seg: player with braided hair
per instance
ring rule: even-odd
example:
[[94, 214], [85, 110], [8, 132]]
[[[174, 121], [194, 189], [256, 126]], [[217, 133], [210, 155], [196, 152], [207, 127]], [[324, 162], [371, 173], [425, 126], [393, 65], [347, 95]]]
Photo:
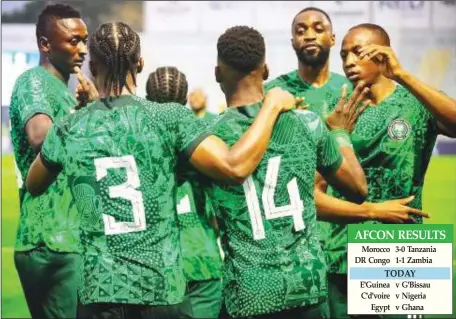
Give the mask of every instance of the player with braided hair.
[[[140, 55], [140, 40], [139, 35], [135, 32], [126, 24], [121, 21], [116, 23], [109, 23], [103, 24], [90, 36], [89, 48], [91, 53], [94, 57], [89, 63], [92, 74], [96, 75], [95, 61], [103, 61], [106, 67], [106, 74], [103, 75], [104, 83], [98, 83], [96, 87], [103, 87], [108, 94], [109, 100], [113, 97], [119, 97], [125, 88], [130, 93], [132, 93], [132, 86], [136, 86], [136, 73], [141, 72], [143, 65], [143, 61]], [[126, 80], [131, 79], [131, 81]]]
[[[221, 306], [222, 295], [221, 284], [221, 273], [222, 261], [217, 241], [215, 218], [210, 200], [206, 194], [202, 191], [197, 178], [192, 178], [182, 182], [177, 191], [177, 203], [178, 223], [180, 231], [180, 239], [185, 278], [188, 282], [185, 299], [181, 307], [182, 314], [189, 318], [218, 318]], [[146, 87], [148, 101], [163, 103], [173, 102], [181, 104], [185, 108], [188, 85], [185, 74], [181, 72], [175, 67], [160, 67], [150, 74]], [[184, 172], [187, 168], [180, 167]]]
[[23, 185], [29, 168], [40, 149], [47, 133], [54, 121], [70, 113], [71, 109], [78, 103], [67, 85], [70, 75], [75, 72], [75, 67], [81, 67], [87, 53], [86, 43], [88, 36], [86, 25], [81, 18], [81, 14], [71, 6], [64, 4], [47, 5], [38, 17], [36, 27], [36, 39], [40, 54], [39, 66], [29, 69], [19, 76], [15, 84], [11, 98], [10, 108], [11, 124], [11, 134], [16, 162], [20, 173], [19, 180], [20, 217], [15, 248], [15, 263], [30, 313], [33, 318], [75, 318], [77, 308], [77, 284], [80, 260], [80, 245], [78, 229], [79, 219], [76, 208], [72, 206], [71, 194], [62, 175], [42, 196], [33, 198]]
[[176, 67], [168, 66], [160, 67], [150, 74], [146, 86], [147, 100], [161, 103], [173, 102], [185, 105], [187, 102], [187, 97], [188, 85], [185, 74], [181, 73]]
[[178, 305], [184, 300], [185, 282], [181, 260], [175, 196], [177, 167], [188, 162], [204, 174], [225, 183], [242, 183], [257, 166], [268, 144], [274, 124], [280, 112], [294, 108], [299, 101], [290, 94], [280, 89], [271, 91], [265, 98], [264, 107], [250, 129], [230, 148], [220, 139], [206, 132], [206, 125], [181, 105], [173, 103], [161, 104], [150, 102], [135, 95], [137, 75], [144, 65], [140, 53], [139, 36], [126, 24], [118, 22], [101, 25], [92, 36], [90, 46], [90, 67], [100, 98], [79, 111], [56, 122], [47, 135], [41, 151], [32, 165], [26, 181], [27, 190], [35, 196], [41, 194], [60, 174], [66, 176], [81, 218], [80, 228], [83, 245], [83, 263], [79, 295], [83, 306], [81, 316], [95, 318], [177, 318]]

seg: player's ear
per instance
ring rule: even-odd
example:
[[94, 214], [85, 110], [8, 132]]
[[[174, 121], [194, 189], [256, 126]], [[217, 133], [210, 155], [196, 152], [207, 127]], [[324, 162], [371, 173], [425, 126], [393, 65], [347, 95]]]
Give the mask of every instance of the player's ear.
[[41, 36], [40, 37], [38, 42], [39, 50], [45, 53], [49, 53], [51, 48], [51, 46], [50, 42], [47, 37]]
[[263, 74], [263, 80], [266, 81], [268, 79], [269, 75], [269, 69], [267, 64], [264, 65]]
[[214, 72], [215, 70], [215, 78], [217, 83], [221, 83], [222, 81], [221, 71], [219, 66], [216, 66]]
[[96, 64], [91, 60], [89, 62], [89, 69], [91, 73], [94, 78], [97, 76]]
[[331, 46], [332, 48], [335, 44], [335, 35], [336, 34], [332, 33], [330, 38], [331, 42]]
[[141, 57], [140, 57], [137, 63], [137, 73], [141, 73], [144, 67], [144, 59]]

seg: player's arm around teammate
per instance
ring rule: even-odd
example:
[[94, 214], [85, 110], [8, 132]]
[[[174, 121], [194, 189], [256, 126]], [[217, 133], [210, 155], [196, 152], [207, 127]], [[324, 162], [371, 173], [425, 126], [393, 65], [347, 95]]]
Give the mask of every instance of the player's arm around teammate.
[[[232, 184], [242, 184], [247, 177], [252, 173], [260, 161], [266, 149], [270, 139], [273, 127], [280, 113], [294, 108], [302, 102], [302, 99], [296, 98], [286, 91], [277, 88], [269, 91], [264, 100], [264, 105], [251, 127], [246, 132], [233, 147], [229, 148], [221, 139], [213, 135], [206, 136], [202, 142], [198, 144], [192, 153], [189, 160], [192, 165], [204, 174], [219, 181]], [[42, 194], [55, 180], [58, 175], [48, 169], [44, 164], [39, 154], [32, 164], [26, 180], [26, 186], [30, 193], [35, 196]]]
[[270, 91], [265, 97], [263, 107], [252, 125], [239, 140], [236, 144], [229, 148], [224, 141], [215, 136], [210, 136], [198, 145], [190, 158], [190, 163], [201, 172], [214, 179], [227, 183], [241, 185], [255, 169], [259, 163], [266, 149], [270, 139], [274, 125], [280, 113], [294, 108], [302, 102], [302, 98], [296, 98], [286, 91], [279, 88]]

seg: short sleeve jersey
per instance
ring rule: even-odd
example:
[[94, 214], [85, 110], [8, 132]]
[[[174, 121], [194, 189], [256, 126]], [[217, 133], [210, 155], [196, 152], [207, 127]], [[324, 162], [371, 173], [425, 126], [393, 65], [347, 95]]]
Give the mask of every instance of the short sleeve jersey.
[[52, 250], [62, 252], [76, 252], [80, 250], [80, 246], [78, 229], [79, 223], [76, 209], [71, 205], [72, 199], [64, 177], [60, 176], [55, 183], [51, 185], [43, 195], [33, 198], [23, 185], [30, 166], [37, 155], [29, 145], [25, 128], [28, 121], [37, 114], [44, 114], [48, 116], [54, 121], [70, 113], [70, 109], [78, 103], [72, 93], [63, 82], [42, 67], [38, 66], [28, 70], [20, 75], [15, 84], [12, 95], [10, 108], [11, 128], [11, 134], [15, 158], [18, 167], [19, 181], [20, 217], [15, 247], [16, 251], [28, 251], [43, 243]]
[[191, 111], [177, 104], [156, 104], [132, 95], [124, 95], [109, 101], [97, 101], [78, 112], [57, 122], [49, 132], [42, 149], [41, 156], [44, 164], [51, 170], [60, 171], [68, 177], [68, 182], [81, 218], [81, 239], [84, 249], [80, 296], [82, 304], [103, 302], [154, 305], [168, 305], [182, 302], [185, 289], [185, 281], [182, 270], [176, 209], [176, 169], [179, 157], [184, 160], [190, 156], [196, 146], [207, 136], [205, 124], [194, 116]]
[[[386, 99], [377, 105], [369, 107], [360, 115], [355, 128], [351, 135], [351, 139], [359, 160], [365, 172], [368, 185], [368, 196], [366, 200], [370, 202], [377, 202], [408, 197], [414, 194], [415, 198], [408, 206], [418, 209], [422, 209], [422, 193], [425, 175], [437, 137], [436, 120], [420, 101], [403, 87], [398, 85], [393, 93]], [[327, 258], [330, 273], [347, 273], [347, 224], [321, 222], [324, 237], [324, 248]], [[334, 189], [329, 187], [328, 192], [336, 197], [344, 199], [342, 195]], [[422, 223], [422, 218], [417, 217], [416, 222]]]
[[[222, 238], [222, 245], [225, 255], [223, 280], [225, 301], [228, 312], [235, 317], [245, 317], [270, 313], [294, 307], [315, 304], [327, 295], [326, 268], [323, 254], [320, 248], [313, 191], [315, 171], [334, 171], [340, 166], [342, 158], [337, 145], [317, 114], [307, 111], [293, 111], [280, 115], [275, 127], [267, 150], [258, 167], [242, 186], [225, 186], [214, 183], [208, 191], [212, 197]], [[260, 103], [226, 111], [210, 131], [232, 146], [251, 125], [260, 108]]]

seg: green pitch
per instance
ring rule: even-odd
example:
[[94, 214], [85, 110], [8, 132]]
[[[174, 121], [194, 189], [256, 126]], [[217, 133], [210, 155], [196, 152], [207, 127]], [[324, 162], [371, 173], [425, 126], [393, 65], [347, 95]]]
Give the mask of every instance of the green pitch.
[[[2, 308], [1, 314], [2, 318], [30, 318], [26, 303], [24, 299], [21, 287], [14, 265], [13, 256], [13, 250], [18, 218], [18, 198], [15, 173], [11, 155], [3, 155], [2, 160], [2, 277]], [[456, 235], [456, 195], [456, 157], [433, 157], [427, 175], [424, 191], [424, 210], [432, 215], [428, 223], [449, 224], [453, 224]], [[456, 317], [456, 301], [453, 306], [453, 316], [438, 316], [438, 318], [452, 318]], [[456, 279], [456, 259], [454, 261], [453, 279]], [[455, 243], [453, 256], [456, 258], [456, 242]], [[454, 294], [456, 294], [456, 280], [454, 280]]]

